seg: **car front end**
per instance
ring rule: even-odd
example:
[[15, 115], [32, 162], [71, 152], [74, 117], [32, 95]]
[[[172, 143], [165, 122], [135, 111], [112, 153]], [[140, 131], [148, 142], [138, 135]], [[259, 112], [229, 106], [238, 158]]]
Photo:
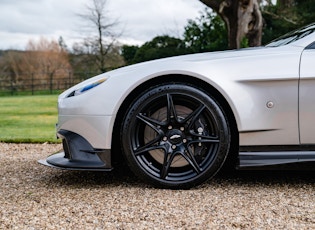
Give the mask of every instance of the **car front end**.
[[[58, 97], [58, 122], [56, 128], [57, 137], [62, 140], [63, 152], [52, 155], [46, 159], [38, 161], [44, 165], [66, 169], [96, 171], [109, 171], [112, 169], [111, 162], [111, 141], [106, 134], [111, 132], [111, 124], [113, 112], [113, 107], [110, 106], [110, 102], [113, 98], [102, 99], [97, 97], [99, 88], [109, 79], [109, 76], [103, 74], [87, 80], [67, 90]], [[102, 90], [108, 91], [106, 88]]]

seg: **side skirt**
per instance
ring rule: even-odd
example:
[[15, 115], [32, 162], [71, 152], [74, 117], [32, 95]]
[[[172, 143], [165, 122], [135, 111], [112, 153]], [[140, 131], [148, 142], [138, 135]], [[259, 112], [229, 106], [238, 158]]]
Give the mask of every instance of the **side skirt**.
[[[291, 164], [309, 162], [315, 162], [315, 146], [291, 146], [287, 147], [281, 146], [266, 147], [260, 146], [262, 147], [241, 147], [239, 154], [239, 162], [238, 169], [252, 169], [258, 167], [274, 166], [279, 165]], [[265, 149], [268, 148], [268, 150]]]

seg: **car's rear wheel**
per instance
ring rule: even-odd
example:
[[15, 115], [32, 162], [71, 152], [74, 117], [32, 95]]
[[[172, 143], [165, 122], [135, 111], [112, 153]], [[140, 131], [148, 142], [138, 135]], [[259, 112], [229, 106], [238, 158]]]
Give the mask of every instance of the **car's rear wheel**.
[[228, 154], [231, 139], [228, 122], [223, 110], [217, 102], [209, 95], [193, 86], [182, 84], [167, 84], [154, 87], [146, 91], [142, 94], [132, 103], [123, 120], [121, 132], [122, 147], [129, 166], [136, 175], [148, 182], [159, 187], [176, 189], [187, 188], [197, 185], [212, 177], [221, 168]]

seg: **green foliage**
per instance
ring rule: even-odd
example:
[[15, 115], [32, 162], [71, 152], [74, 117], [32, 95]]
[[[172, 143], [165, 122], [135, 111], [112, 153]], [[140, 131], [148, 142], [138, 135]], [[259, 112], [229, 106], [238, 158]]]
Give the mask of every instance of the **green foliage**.
[[286, 15], [290, 14], [292, 15], [294, 14], [292, 9], [290, 9], [290, 13], [289, 14], [289, 9], [285, 9], [286, 13], [282, 12], [277, 5], [274, 5], [266, 7], [263, 11], [264, 25], [262, 37], [262, 44], [265, 44], [276, 38], [280, 37], [282, 35], [299, 27], [300, 26], [296, 24], [289, 21], [282, 17], [278, 16], [279, 15]]
[[299, 16], [299, 24], [302, 25], [311, 24], [309, 23], [315, 22], [315, 0], [296, 0], [296, 3], [297, 13]]
[[58, 142], [55, 136], [55, 125], [57, 121], [57, 95], [44, 96], [21, 96], [1, 97], [0, 102], [0, 141], [5, 142], [20, 142], [29, 143]]
[[293, 30], [301, 27], [310, 23], [315, 22], [315, 0], [295, 0], [292, 6], [288, 7], [284, 7], [278, 4], [274, 5], [268, 5], [263, 7], [262, 9], [264, 21], [264, 26], [263, 30], [262, 43], [265, 44], [278, 37], [284, 34]]
[[146, 43], [138, 49], [137, 50], [133, 59], [132, 58], [132, 63], [137, 63], [145, 61], [174, 56], [185, 54], [187, 53], [187, 48], [186, 50], [185, 43], [180, 39], [176, 38], [165, 35], [166, 36], [159, 36], [155, 37], [152, 41]]
[[249, 46], [249, 42], [248, 38], [244, 37], [241, 42], [241, 48], [248, 48]]
[[126, 45], [122, 46], [122, 55], [127, 65], [133, 64], [133, 60], [136, 54], [136, 53], [139, 49], [139, 47], [137, 46], [133, 46]]
[[205, 12], [201, 13], [200, 17], [195, 20], [189, 20], [188, 24], [185, 28], [184, 36], [184, 40], [191, 51], [195, 53], [202, 52], [224, 50], [228, 48], [227, 29], [226, 31], [225, 25], [221, 18], [214, 13], [209, 11], [206, 8]]
[[224, 23], [221, 18], [214, 13], [205, 10], [205, 12], [201, 13], [200, 17], [195, 20], [189, 20], [183, 35], [183, 40], [165, 35], [156, 37], [151, 41], [147, 42], [140, 47], [136, 46], [123, 46], [122, 51], [122, 55], [127, 64], [132, 64], [145, 61], [191, 53], [224, 50], [228, 48], [227, 32]]

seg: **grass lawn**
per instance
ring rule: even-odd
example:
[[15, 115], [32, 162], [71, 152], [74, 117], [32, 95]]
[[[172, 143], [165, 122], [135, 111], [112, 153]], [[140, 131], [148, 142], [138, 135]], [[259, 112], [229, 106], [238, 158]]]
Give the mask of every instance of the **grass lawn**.
[[0, 142], [13, 142], [34, 143], [53, 142], [51, 143], [60, 142], [56, 139], [55, 132], [55, 125], [57, 121], [57, 95], [39, 95], [35, 96], [16, 96], [0, 97]]

